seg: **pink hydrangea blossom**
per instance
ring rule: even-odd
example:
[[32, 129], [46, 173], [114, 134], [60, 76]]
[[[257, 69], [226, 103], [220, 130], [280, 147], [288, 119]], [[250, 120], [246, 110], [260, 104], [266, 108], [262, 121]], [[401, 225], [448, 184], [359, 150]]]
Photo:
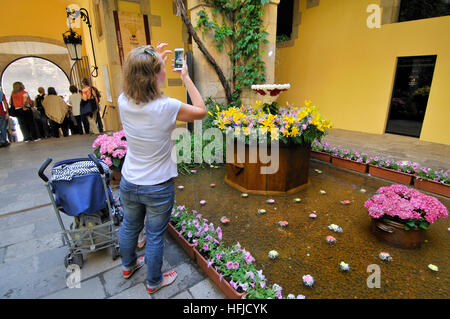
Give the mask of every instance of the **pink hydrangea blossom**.
[[417, 190], [408, 187], [404, 185], [394, 184], [394, 185], [379, 188], [376, 194], [365, 202], [364, 206], [368, 209], [370, 217], [378, 219], [386, 215], [393, 217], [398, 217], [403, 220], [412, 219], [419, 219], [424, 218], [427, 222], [432, 223], [438, 219], [444, 218], [448, 218], [448, 210], [437, 198], [423, 194]]

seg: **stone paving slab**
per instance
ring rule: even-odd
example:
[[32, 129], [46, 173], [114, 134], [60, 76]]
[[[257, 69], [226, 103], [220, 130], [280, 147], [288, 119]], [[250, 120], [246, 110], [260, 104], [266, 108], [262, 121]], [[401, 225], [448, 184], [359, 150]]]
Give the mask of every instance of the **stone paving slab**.
[[38, 253], [53, 249], [62, 246], [62, 241], [60, 233], [52, 233], [35, 239], [29, 240], [12, 245], [8, 246], [5, 257], [5, 263], [11, 262], [16, 259], [24, 259], [32, 256]]
[[151, 299], [151, 296], [147, 293], [146, 288], [144, 283], [141, 283], [125, 290], [122, 292], [116, 295], [109, 298], [110, 299]]
[[45, 297], [44, 299], [102, 299], [107, 298], [101, 281], [99, 277], [95, 277], [86, 281], [82, 281], [79, 288], [66, 288], [50, 295]]
[[202, 281], [201, 281], [189, 289], [189, 291], [195, 299], [224, 299], [226, 298], [220, 289], [208, 278], [207, 278]]
[[5, 229], [0, 232], [0, 247], [5, 247], [34, 238], [33, 234], [35, 230], [35, 224], [29, 224], [27, 225], [21, 226], [13, 228]]

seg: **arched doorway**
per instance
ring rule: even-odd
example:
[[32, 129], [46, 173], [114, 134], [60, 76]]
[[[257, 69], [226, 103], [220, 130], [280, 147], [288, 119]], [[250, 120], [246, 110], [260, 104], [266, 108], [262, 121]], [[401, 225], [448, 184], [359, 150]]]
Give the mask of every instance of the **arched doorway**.
[[[1, 86], [4, 93], [9, 100], [12, 90], [12, 86], [14, 82], [18, 81], [23, 83], [32, 100], [38, 93], [37, 89], [40, 87], [44, 87], [47, 92], [47, 87], [54, 87], [57, 93], [62, 96], [67, 101], [70, 94], [69, 89], [70, 83], [67, 74], [56, 64], [44, 58], [33, 56], [19, 58], [8, 64], [1, 74]], [[19, 126], [16, 125], [19, 141], [23, 139]]]

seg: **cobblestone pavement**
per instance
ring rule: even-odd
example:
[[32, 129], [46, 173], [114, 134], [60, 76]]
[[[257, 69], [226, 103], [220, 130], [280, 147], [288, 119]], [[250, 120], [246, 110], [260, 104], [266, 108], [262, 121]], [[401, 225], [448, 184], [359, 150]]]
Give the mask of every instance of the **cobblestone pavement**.
[[[55, 162], [64, 159], [86, 157], [95, 136], [71, 136], [66, 138], [50, 139], [34, 142], [13, 144], [9, 147], [0, 149], [0, 200], [2, 204], [0, 210], [0, 298], [49, 298], [60, 299], [77, 298], [100, 299], [106, 298], [123, 299], [150, 299], [170, 298], [193, 299], [221, 299], [226, 297], [203, 273], [170, 236], [166, 233], [163, 271], [174, 269], [178, 270], [178, 278], [174, 283], [150, 296], [146, 291], [144, 283], [146, 275], [145, 267], [139, 270], [128, 280], [124, 280], [121, 275], [121, 258], [113, 261], [111, 251], [107, 249], [87, 255], [81, 273], [81, 288], [68, 288], [66, 282], [68, 274], [64, 265], [64, 258], [68, 252], [67, 246], [63, 246], [60, 228], [45, 187], [37, 172], [43, 161], [48, 157], [52, 157]], [[74, 219], [61, 214], [67, 228]]]

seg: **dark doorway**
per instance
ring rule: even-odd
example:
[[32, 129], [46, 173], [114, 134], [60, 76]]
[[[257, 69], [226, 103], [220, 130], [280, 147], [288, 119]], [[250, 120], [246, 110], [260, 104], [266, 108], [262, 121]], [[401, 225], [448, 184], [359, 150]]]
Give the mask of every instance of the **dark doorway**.
[[291, 39], [293, 24], [294, 0], [280, 0], [277, 10], [277, 42], [287, 41]]
[[386, 133], [390, 133], [416, 137], [420, 137], [423, 121], [425, 114], [435, 66], [436, 56], [417, 56], [415, 57], [399, 57], [398, 60], [394, 85], [386, 129]]

